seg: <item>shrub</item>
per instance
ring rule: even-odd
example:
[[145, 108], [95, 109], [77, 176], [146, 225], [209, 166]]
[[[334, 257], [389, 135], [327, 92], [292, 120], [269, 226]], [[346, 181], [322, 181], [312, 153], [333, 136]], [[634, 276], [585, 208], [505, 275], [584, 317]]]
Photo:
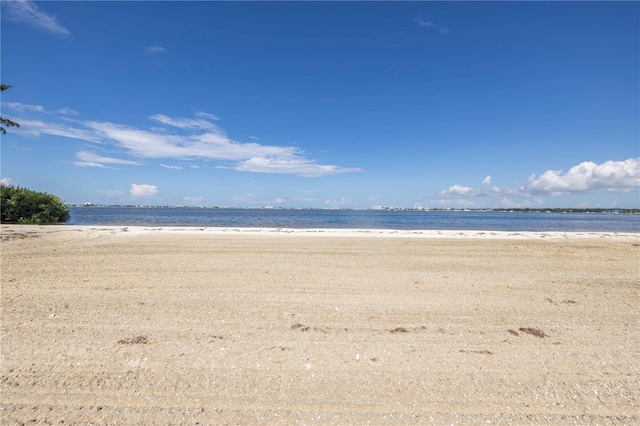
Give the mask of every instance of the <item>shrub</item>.
[[59, 197], [49, 194], [11, 185], [0, 184], [0, 222], [5, 223], [40, 224], [47, 224], [63, 222], [69, 220], [69, 210]]

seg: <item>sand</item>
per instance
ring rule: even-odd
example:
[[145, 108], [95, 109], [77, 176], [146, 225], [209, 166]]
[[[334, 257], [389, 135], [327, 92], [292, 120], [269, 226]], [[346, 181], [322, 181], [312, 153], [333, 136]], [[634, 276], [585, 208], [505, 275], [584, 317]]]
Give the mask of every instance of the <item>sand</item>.
[[4, 424], [436, 424], [640, 424], [640, 234], [588, 233], [507, 233], [471, 231], [255, 230], [239, 229], [50, 226], [1, 226], [1, 310], [0, 420]]

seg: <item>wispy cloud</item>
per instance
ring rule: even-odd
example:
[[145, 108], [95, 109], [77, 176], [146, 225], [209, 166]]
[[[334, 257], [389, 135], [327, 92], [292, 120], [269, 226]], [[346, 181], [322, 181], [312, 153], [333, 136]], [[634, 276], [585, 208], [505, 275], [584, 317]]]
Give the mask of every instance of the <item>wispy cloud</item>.
[[69, 30], [59, 23], [56, 17], [41, 10], [33, 1], [27, 0], [16, 0], [12, 1], [3, 1], [2, 6], [3, 16], [12, 21], [25, 24], [43, 31], [59, 35], [67, 36], [71, 34]]
[[429, 17], [424, 17], [419, 13], [413, 20], [418, 26], [426, 28], [432, 28], [438, 30], [441, 34], [445, 34], [449, 32], [449, 28], [447, 26], [439, 24], [434, 21]]
[[10, 108], [17, 111], [24, 112], [32, 112], [50, 114], [71, 115], [75, 116], [80, 114], [78, 112], [67, 107], [62, 108], [57, 110], [51, 111], [46, 110], [43, 106], [39, 105], [35, 105], [25, 104], [17, 102], [2, 102], [2, 106]]
[[145, 47], [145, 52], [148, 54], [159, 54], [166, 53], [167, 51], [164, 47], [158, 46], [147, 46], [149, 47]]
[[67, 107], [64, 107], [53, 112], [63, 115], [67, 115], [76, 116], [80, 114], [76, 111]]
[[0, 184], [3, 185], [11, 185], [12, 181], [12, 179], [8, 177], [7, 177], [0, 179]]
[[[73, 164], [83, 167], [104, 167], [108, 164], [140, 165], [140, 159], [171, 160], [215, 160], [221, 162], [217, 167], [246, 172], [290, 174], [305, 177], [316, 177], [361, 171], [361, 169], [321, 164], [305, 155], [304, 151], [294, 146], [265, 145], [254, 142], [244, 143], [233, 140], [216, 124], [211, 120], [220, 120], [216, 115], [200, 112], [194, 118], [172, 117], [162, 114], [151, 115], [149, 118], [162, 126], [151, 128], [142, 128], [103, 121], [84, 121], [68, 118], [56, 121], [22, 120], [20, 131], [25, 136], [38, 137], [45, 134], [67, 137], [100, 144], [105, 147], [110, 145], [136, 160], [102, 161], [105, 157], [88, 159], [87, 152], [83, 150], [76, 155], [83, 160]], [[44, 109], [30, 108], [34, 112], [43, 112]], [[178, 167], [161, 164], [162, 167], [174, 168]]]
[[46, 122], [38, 120], [15, 119], [20, 123], [21, 127], [13, 132], [16, 133], [31, 137], [39, 137], [44, 134], [59, 136], [82, 140], [91, 142], [100, 143], [101, 139], [96, 133], [91, 131], [91, 130], [74, 127], [72, 124], [56, 122]]
[[[222, 130], [216, 125], [210, 122], [210, 114], [202, 113], [198, 113], [201, 119], [180, 118], [173, 118], [159, 113], [148, 118], [152, 119], [166, 125], [167, 125], [181, 129], [188, 130], [192, 129], [211, 130], [222, 134]], [[216, 116], [212, 116], [217, 120], [220, 120]]]
[[135, 161], [127, 160], [110, 157], [106, 157], [92, 152], [86, 151], [80, 151], [76, 153], [76, 157], [81, 161], [72, 163], [75, 165], [81, 167], [93, 167], [106, 168], [105, 164], [135, 165], [139, 165], [142, 163]]
[[2, 102], [2, 106], [10, 108], [17, 111], [26, 112], [33, 112], [46, 113], [45, 108], [40, 105], [34, 105], [24, 104], [16, 102]]
[[220, 119], [217, 115], [205, 112], [197, 112], [196, 111], [195, 116], [210, 120], [218, 121]]
[[162, 164], [162, 163], [158, 165], [160, 166], [169, 169], [178, 170], [182, 170], [182, 167], [178, 166]]

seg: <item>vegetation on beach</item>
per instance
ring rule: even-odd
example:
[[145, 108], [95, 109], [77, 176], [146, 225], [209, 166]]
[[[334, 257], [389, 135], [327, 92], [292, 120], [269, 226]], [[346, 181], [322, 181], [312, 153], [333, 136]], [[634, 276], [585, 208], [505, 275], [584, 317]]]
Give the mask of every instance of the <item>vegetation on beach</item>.
[[17, 186], [0, 184], [0, 222], [5, 223], [40, 224], [53, 224], [67, 221], [69, 218], [69, 209], [58, 196], [32, 190]]

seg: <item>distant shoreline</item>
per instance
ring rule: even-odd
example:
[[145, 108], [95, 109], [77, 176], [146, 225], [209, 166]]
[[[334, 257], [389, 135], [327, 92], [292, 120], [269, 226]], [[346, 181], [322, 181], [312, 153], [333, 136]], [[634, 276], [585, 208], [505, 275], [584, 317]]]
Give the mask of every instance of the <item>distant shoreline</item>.
[[177, 209], [227, 209], [250, 210], [294, 210], [359, 211], [408, 211], [431, 212], [476, 212], [499, 213], [590, 213], [617, 214], [640, 214], [640, 208], [466, 208], [462, 209], [456, 208], [441, 208], [407, 207], [379, 206], [368, 208], [315, 208], [293, 207], [255, 206], [251, 207], [231, 206], [219, 206], [215, 205], [209, 206], [167, 205], [130, 205], [108, 204], [76, 203], [67, 205], [67, 206], [77, 208], [154, 208]]

